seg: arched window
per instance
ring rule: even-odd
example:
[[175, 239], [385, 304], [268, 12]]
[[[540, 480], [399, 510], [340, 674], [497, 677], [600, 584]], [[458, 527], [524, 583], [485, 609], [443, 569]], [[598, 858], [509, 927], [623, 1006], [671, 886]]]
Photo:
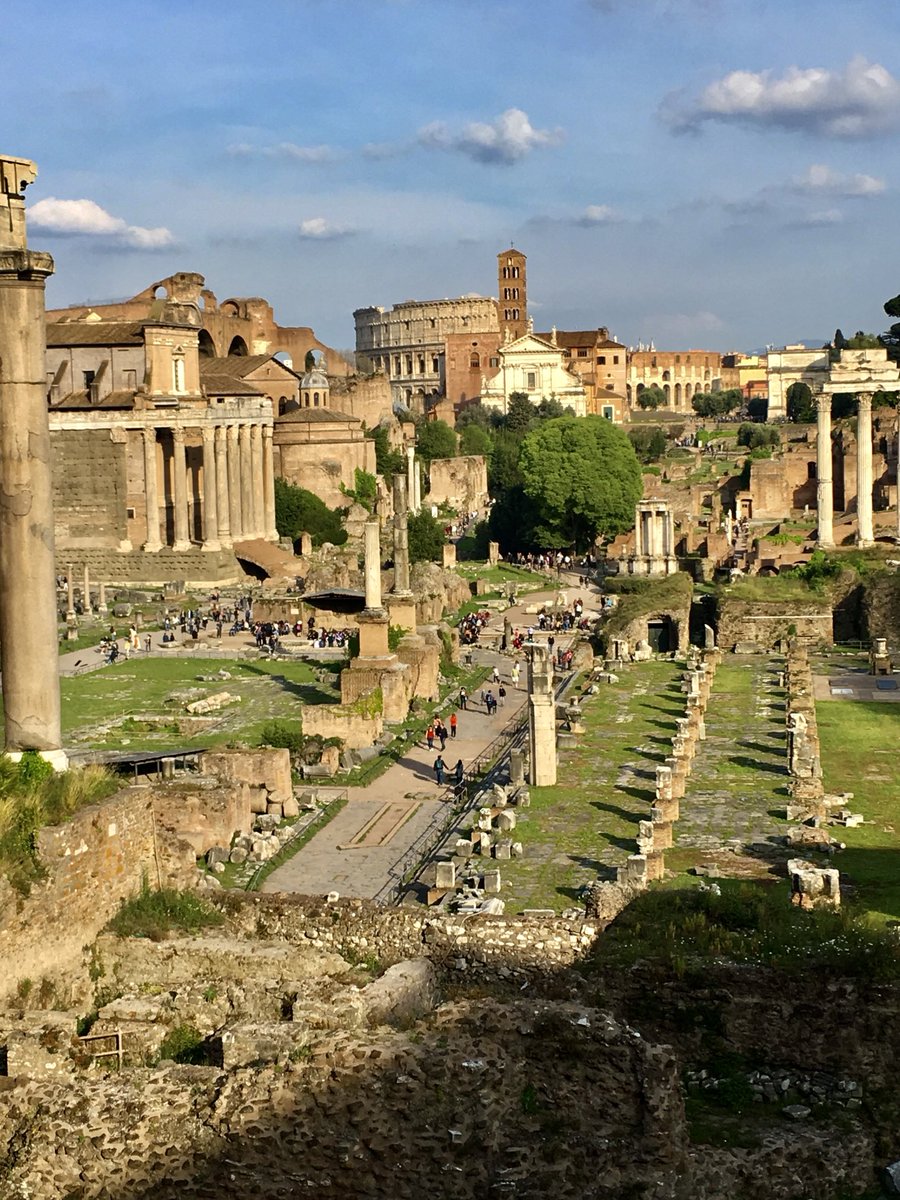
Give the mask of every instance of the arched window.
[[670, 370], [664, 370], [662, 374], [663, 381], [669, 381], [671, 377]]
[[314, 406], [317, 407], [319, 406], [320, 393], [317, 390], [313, 395]]
[[472, 352], [470, 356], [470, 369], [480, 369], [480, 355], [476, 352]]
[[668, 384], [664, 384], [663, 390], [665, 395], [666, 402], [667, 406], [670, 402], [671, 394], [671, 386]]

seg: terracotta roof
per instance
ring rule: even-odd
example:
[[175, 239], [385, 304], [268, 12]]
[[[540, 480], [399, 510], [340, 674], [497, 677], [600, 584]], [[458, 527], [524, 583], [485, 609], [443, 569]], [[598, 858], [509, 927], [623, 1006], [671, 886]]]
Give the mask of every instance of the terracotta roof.
[[[556, 330], [557, 344], [563, 346], [581, 345], [595, 347], [614, 347], [625, 349], [625, 345], [609, 338], [598, 340], [598, 330], [576, 331], [570, 331]], [[536, 335], [550, 342], [553, 333], [542, 333]]]
[[48, 347], [54, 347], [88, 345], [144, 345], [143, 326], [142, 322], [88, 321], [73, 321], [71, 322], [51, 322], [46, 325], [46, 343]]
[[309, 423], [343, 423], [360, 424], [361, 419], [332, 408], [298, 408], [293, 408], [276, 418], [276, 423], [284, 422]]
[[203, 387], [208, 395], [242, 395], [260, 397], [264, 395], [262, 391], [233, 373], [205, 371], [201, 370], [201, 382]]
[[260, 367], [273, 362], [290, 374], [299, 378], [292, 369], [271, 355], [233, 355], [226, 357], [220, 357], [200, 356], [200, 367], [201, 375], [209, 374], [216, 375], [228, 375], [237, 378], [242, 378]]

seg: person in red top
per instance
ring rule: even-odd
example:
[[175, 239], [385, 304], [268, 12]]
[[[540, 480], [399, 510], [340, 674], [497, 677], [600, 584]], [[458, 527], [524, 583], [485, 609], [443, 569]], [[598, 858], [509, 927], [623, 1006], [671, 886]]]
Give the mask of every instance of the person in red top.
[[433, 749], [435, 734], [435, 730], [433, 725], [429, 725], [426, 731], [426, 740], [429, 751]]
[[449, 721], [451, 739], [455, 739], [457, 735], [457, 717], [455, 712], [452, 712]]

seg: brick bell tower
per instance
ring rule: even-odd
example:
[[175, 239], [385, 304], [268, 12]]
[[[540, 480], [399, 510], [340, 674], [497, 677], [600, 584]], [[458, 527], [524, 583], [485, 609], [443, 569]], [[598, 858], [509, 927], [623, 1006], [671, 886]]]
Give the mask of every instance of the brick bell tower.
[[512, 340], [524, 336], [527, 326], [527, 296], [526, 255], [511, 247], [498, 255], [498, 303], [499, 325], [502, 340]]

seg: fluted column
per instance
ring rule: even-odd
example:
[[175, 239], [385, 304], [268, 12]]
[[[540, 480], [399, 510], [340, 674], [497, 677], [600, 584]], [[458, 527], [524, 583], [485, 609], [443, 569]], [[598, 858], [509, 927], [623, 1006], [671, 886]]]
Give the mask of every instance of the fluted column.
[[260, 424], [252, 424], [250, 428], [251, 482], [251, 497], [253, 520], [253, 532], [255, 537], [261, 538], [265, 537], [264, 518], [263, 485], [263, 455], [261, 429]]
[[243, 424], [239, 428], [240, 462], [240, 491], [241, 525], [244, 538], [255, 538], [256, 532], [253, 516], [253, 482], [251, 458], [252, 452], [250, 428], [249, 424]]
[[873, 512], [872, 418], [872, 394], [861, 392], [858, 396], [857, 437], [857, 505], [858, 525], [857, 544], [862, 547], [874, 545]]
[[184, 428], [177, 426], [172, 429], [173, 449], [173, 478], [174, 538], [173, 551], [182, 552], [189, 550], [191, 546], [189, 535], [188, 518], [187, 473], [185, 451]]
[[240, 541], [243, 535], [243, 526], [241, 518], [241, 477], [238, 426], [229, 424], [226, 430], [228, 493], [228, 503], [232, 541]]
[[218, 502], [215, 447], [215, 428], [206, 423], [202, 428], [203, 462], [203, 495], [202, 499], [203, 537], [201, 549], [205, 551], [218, 551], [221, 547], [218, 535]]
[[159, 505], [159, 493], [157, 455], [156, 428], [147, 426], [142, 429], [144, 461], [146, 514], [147, 534], [143, 547], [144, 552], [158, 552], [162, 547], [160, 536]]
[[635, 556], [640, 557], [644, 552], [644, 533], [643, 528], [644, 514], [641, 509], [637, 509], [635, 523]]
[[274, 477], [273, 426], [266, 425], [262, 427], [263, 449], [263, 499], [264, 521], [264, 535], [267, 540], [277, 541], [279, 536], [276, 525], [274, 485]]
[[833, 492], [831, 426], [831, 407], [832, 399], [830, 395], [821, 394], [816, 397], [817, 413], [817, 543], [820, 547], [829, 548], [834, 546], [833, 520]]
[[228, 548], [232, 545], [231, 531], [227, 451], [225, 426], [215, 426], [214, 438], [216, 473], [216, 487], [218, 530], [218, 539], [222, 547]]

